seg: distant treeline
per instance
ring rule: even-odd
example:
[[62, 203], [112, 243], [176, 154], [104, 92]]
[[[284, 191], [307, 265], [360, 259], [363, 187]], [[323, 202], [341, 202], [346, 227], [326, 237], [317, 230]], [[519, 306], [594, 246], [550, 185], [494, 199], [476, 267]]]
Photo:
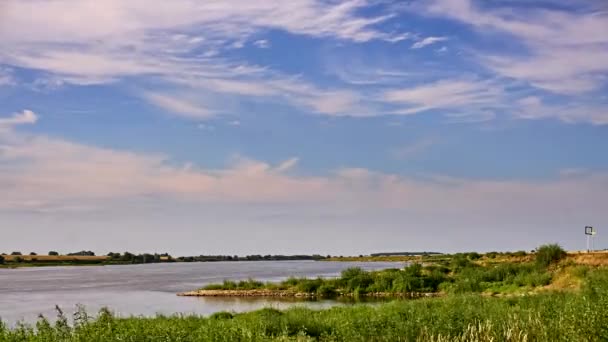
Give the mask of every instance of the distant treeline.
[[321, 260], [332, 256], [312, 255], [249, 255], [245, 256], [231, 255], [213, 255], [183, 256], [175, 258], [167, 253], [157, 254], [159, 253], [149, 254], [151, 253], [136, 254], [128, 252], [121, 253], [111, 252], [104, 256], [96, 257], [95, 252], [83, 250], [78, 252], [69, 253], [62, 255], [55, 251], [48, 252], [47, 256], [39, 256], [33, 252], [26, 256], [17, 251], [12, 252], [9, 257], [4, 253], [0, 254], [0, 265], [17, 266], [26, 264], [34, 266], [53, 265], [114, 264], [139, 264], [173, 262], [207, 262], [230, 261], [261, 261], [294, 260]]
[[316, 254], [314, 255], [254, 255], [240, 256], [236, 255], [232, 256], [228, 255], [202, 255], [198, 256], [178, 257], [176, 261], [187, 262], [203, 262], [226, 261], [268, 261], [291, 260], [321, 260], [327, 257], [320, 255]]
[[410, 256], [431, 255], [441, 255], [444, 253], [436, 252], [390, 252], [386, 253], [373, 253], [369, 255], [374, 257], [377, 256]]

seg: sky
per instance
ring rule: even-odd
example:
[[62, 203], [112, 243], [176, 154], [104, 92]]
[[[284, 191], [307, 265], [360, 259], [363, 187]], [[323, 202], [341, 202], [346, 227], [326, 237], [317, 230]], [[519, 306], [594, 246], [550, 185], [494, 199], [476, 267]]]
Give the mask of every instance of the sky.
[[529, 250], [541, 244], [556, 242], [569, 249], [585, 249], [584, 225], [597, 227], [596, 247], [608, 248], [608, 87], [608, 4], [592, 0], [426, 0], [422, 1], [312, 0], [270, 1], [226, 0], [79, 0], [5, 0], [0, 2], [0, 251], [96, 251], [169, 252], [176, 255], [223, 254], [312, 254], [353, 255], [392, 251], [456, 251]]

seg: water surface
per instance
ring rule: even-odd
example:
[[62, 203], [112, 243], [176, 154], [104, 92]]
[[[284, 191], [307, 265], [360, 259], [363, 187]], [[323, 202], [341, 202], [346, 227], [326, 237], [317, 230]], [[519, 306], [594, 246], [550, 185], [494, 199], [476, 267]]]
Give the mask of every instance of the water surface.
[[290, 276], [323, 277], [337, 276], [343, 269], [356, 266], [368, 270], [401, 267], [401, 263], [378, 263], [291, 261], [244, 261], [242, 262], [216, 262], [99, 266], [48, 267], [33, 268], [0, 269], [0, 319], [11, 324], [19, 321], [34, 322], [40, 313], [48, 317], [55, 317], [54, 306], [59, 305], [68, 315], [73, 312], [77, 304], [83, 304], [89, 312], [96, 312], [103, 307], [108, 307], [120, 315], [144, 315], [184, 313], [207, 314], [224, 310], [240, 312], [257, 309], [268, 306], [283, 308], [292, 305], [305, 305], [315, 308], [320, 308], [335, 305], [335, 301], [327, 300], [311, 302], [299, 302], [262, 298], [224, 298], [178, 297], [175, 293], [196, 289], [206, 284], [220, 282], [226, 279], [237, 280], [251, 278], [266, 281], [278, 281]]

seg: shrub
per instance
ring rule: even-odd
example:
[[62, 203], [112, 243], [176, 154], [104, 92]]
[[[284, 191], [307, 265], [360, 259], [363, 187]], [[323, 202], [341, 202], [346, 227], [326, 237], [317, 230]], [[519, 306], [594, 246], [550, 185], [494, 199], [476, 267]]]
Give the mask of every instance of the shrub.
[[32, 252], [28, 255], [32, 256], [36, 256], [38, 254], [34, 252]]
[[555, 263], [561, 260], [565, 257], [567, 253], [565, 251], [560, 245], [556, 244], [546, 244], [548, 245], [543, 245], [537, 248], [536, 257], [536, 264], [542, 267], [546, 267], [553, 263]]
[[315, 293], [323, 284], [323, 279], [319, 278], [315, 279], [302, 279], [297, 286], [297, 290], [300, 292], [309, 293]]
[[329, 297], [333, 297], [337, 294], [335, 290], [332, 286], [326, 284], [322, 284], [317, 290], [317, 295], [320, 297], [326, 298]]
[[58, 252], [54, 251], [49, 251], [48, 254], [50, 256], [58, 256], [59, 254]]
[[465, 268], [467, 268], [473, 266], [473, 263], [465, 256], [461, 254], [459, 254], [452, 259], [451, 264], [452, 267], [455, 271], [459, 271]]
[[477, 260], [481, 258], [481, 255], [479, 253], [475, 252], [471, 252], [469, 253], [468, 254], [468, 258], [471, 260]]
[[251, 279], [249, 279], [245, 281], [239, 281], [237, 285], [238, 290], [239, 289], [246, 290], [258, 289], [263, 287], [265, 283], [249, 278]]
[[498, 252], [492, 251], [493, 252], [489, 252], [485, 254], [488, 258], [492, 259], [496, 258], [499, 254]]
[[217, 312], [208, 317], [213, 320], [225, 320], [232, 319], [234, 316], [234, 314], [224, 311], [220, 311], [222, 312]]
[[22, 253], [18, 251], [14, 251], [10, 254], [13, 256], [21, 256], [22, 254]]

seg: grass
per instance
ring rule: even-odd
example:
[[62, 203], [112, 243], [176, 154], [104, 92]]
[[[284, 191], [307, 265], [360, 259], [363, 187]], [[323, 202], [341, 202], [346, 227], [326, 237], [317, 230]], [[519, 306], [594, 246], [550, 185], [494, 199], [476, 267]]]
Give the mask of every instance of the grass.
[[442, 259], [438, 262], [425, 266], [415, 263], [401, 269], [390, 269], [379, 271], [365, 271], [359, 268], [349, 268], [343, 271], [338, 278], [318, 278], [314, 279], [300, 278], [291, 278], [278, 283], [264, 283], [250, 279], [246, 281], [235, 282], [227, 280], [220, 284], [207, 285], [200, 290], [226, 290], [228, 295], [233, 291], [244, 291], [261, 289], [279, 291], [295, 294], [307, 294], [320, 297], [351, 296], [363, 296], [412, 295], [437, 292], [458, 294], [475, 292], [502, 293], [524, 292], [550, 285], [556, 269], [549, 269], [552, 264], [542, 265], [535, 262], [509, 263], [479, 263], [477, 256], [460, 255], [449, 259]]
[[[22, 325], [12, 329], [0, 325], [0, 342], [25, 341], [267, 341], [604, 341], [608, 340], [608, 282], [608, 270], [589, 268], [583, 272], [585, 277], [583, 287], [577, 292], [550, 291], [532, 295], [499, 298], [468, 294], [456, 294], [441, 298], [433, 298], [410, 301], [397, 301], [374, 306], [359, 305], [348, 307], [337, 307], [318, 311], [302, 308], [297, 308], [281, 311], [270, 308], [242, 314], [222, 312], [209, 317], [191, 316], [170, 316], [117, 318], [109, 310], [103, 310], [94, 318], [89, 317], [83, 309], [76, 313], [73, 326], [62, 314], [54, 325], [42, 317], [35, 327]], [[508, 272], [497, 272], [491, 276], [500, 276]]]

